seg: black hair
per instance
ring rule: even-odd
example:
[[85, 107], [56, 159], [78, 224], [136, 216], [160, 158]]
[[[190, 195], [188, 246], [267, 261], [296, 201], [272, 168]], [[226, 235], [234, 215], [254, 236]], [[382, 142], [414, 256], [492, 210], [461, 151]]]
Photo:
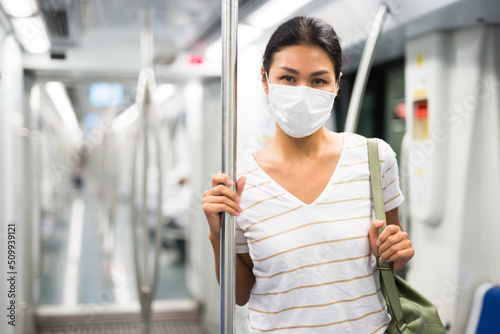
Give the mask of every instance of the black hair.
[[302, 45], [319, 46], [328, 54], [334, 66], [335, 77], [338, 82], [342, 68], [342, 52], [340, 44], [340, 39], [334, 30], [332, 26], [317, 18], [302, 16], [297, 16], [280, 25], [272, 35], [266, 47], [263, 57], [263, 67], [268, 74], [272, 62], [274, 54], [289, 46]]

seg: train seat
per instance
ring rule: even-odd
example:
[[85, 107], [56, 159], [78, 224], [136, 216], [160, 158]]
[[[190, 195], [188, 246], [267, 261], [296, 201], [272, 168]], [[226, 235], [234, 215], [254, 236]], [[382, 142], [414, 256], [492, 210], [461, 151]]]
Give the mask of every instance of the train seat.
[[500, 286], [488, 283], [482, 283], [476, 290], [468, 323], [466, 334], [481, 334], [498, 333], [498, 329], [500, 328]]

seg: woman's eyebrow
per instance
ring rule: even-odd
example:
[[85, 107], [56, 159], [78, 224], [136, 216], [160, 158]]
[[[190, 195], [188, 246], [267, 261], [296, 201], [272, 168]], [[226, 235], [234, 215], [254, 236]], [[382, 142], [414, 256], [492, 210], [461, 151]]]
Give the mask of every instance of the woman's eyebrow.
[[310, 74], [310, 78], [311, 77], [317, 76], [325, 74], [330, 74], [330, 72], [326, 70], [320, 70], [322, 71], [317, 71]]
[[292, 73], [297, 75], [300, 73], [296, 70], [285, 66], [281, 66], [280, 68]]
[[[331, 73], [327, 70], [322, 70], [314, 72], [309, 75], [311, 77], [327, 74], [329, 74]], [[282, 66], [279, 68], [287, 71], [296, 75], [299, 75], [299, 72], [296, 70], [295, 69], [284, 66]]]

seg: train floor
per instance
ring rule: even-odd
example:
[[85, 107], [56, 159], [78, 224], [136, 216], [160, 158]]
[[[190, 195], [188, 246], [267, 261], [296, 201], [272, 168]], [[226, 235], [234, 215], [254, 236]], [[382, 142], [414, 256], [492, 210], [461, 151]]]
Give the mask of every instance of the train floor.
[[[38, 330], [38, 334], [65, 334], [69, 333], [88, 334], [143, 334], [143, 326], [141, 322], [136, 321], [125, 323], [121, 322], [117, 323], [93, 324], [79, 327], [76, 331], [69, 331], [64, 327], [46, 327]], [[203, 334], [207, 333], [201, 327], [197, 318], [193, 319], [181, 319], [157, 321], [153, 321], [150, 328], [150, 334]]]
[[[42, 238], [39, 262], [39, 277], [35, 292], [38, 297], [36, 313], [38, 333], [52, 333], [67, 332], [67, 324], [76, 322], [70, 319], [77, 317], [78, 333], [139, 333], [142, 327], [134, 266], [129, 207], [126, 201], [122, 201], [117, 204], [115, 224], [110, 233], [109, 225], [102, 223], [100, 202], [90, 192], [84, 190], [73, 190], [66, 201], [67, 205], [57, 210], [58, 214], [44, 217], [41, 229]], [[198, 324], [197, 305], [190, 297], [186, 284], [186, 265], [176, 243], [163, 239], [159, 260], [159, 270], [158, 285], [154, 300], [151, 333], [203, 333]], [[151, 245], [150, 254], [152, 259], [153, 248]], [[66, 319], [63, 323], [54, 319]]]

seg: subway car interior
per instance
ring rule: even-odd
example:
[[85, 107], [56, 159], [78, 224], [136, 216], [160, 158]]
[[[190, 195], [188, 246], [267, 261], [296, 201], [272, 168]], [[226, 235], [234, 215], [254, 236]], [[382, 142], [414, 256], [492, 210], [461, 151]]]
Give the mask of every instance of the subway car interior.
[[[385, 140], [397, 154], [400, 186], [405, 198], [399, 210], [402, 229], [408, 232], [416, 255], [398, 274], [435, 304], [447, 334], [500, 333], [500, 253], [498, 208], [500, 199], [500, 0], [487, 0], [211, 0], [0, 0], [0, 240], [2, 317], [0, 334], [117, 333], [248, 333], [248, 305], [226, 307], [227, 288], [217, 282], [207, 222], [202, 206], [203, 192], [211, 187], [212, 175], [224, 170], [224, 159], [237, 159], [263, 149], [276, 135], [276, 125], [262, 87], [262, 57], [269, 38], [280, 24], [297, 15], [316, 17], [331, 25], [341, 38], [343, 65], [340, 86], [326, 129], [337, 132], [350, 132]], [[232, 107], [235, 117], [232, 127], [236, 154], [228, 158], [226, 125], [222, 115]], [[280, 329], [277, 333], [297, 333]]]

